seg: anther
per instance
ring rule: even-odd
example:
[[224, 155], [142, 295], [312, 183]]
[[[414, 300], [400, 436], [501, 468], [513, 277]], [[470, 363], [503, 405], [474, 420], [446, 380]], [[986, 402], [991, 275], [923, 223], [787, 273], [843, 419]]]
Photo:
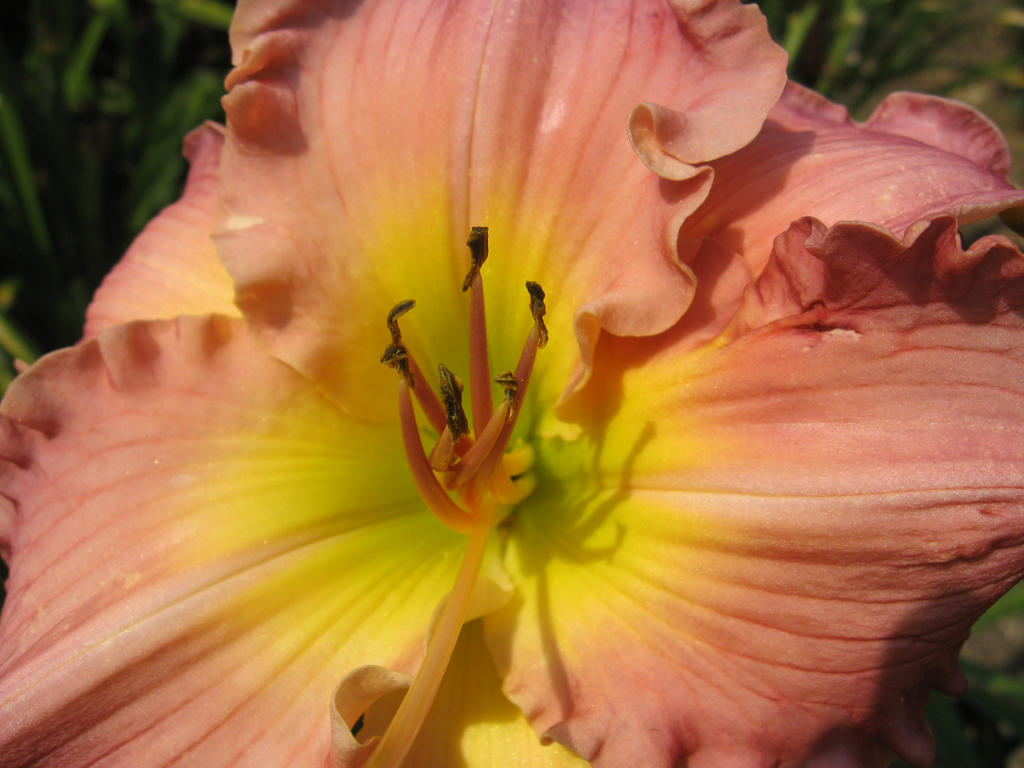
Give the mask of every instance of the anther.
[[536, 282], [526, 281], [526, 287], [530, 296], [530, 307], [537, 332], [537, 347], [543, 347], [547, 343], [548, 337], [548, 332], [544, 323], [543, 318], [546, 312], [545, 302], [544, 304], [545, 293], [541, 286]]
[[439, 365], [439, 375], [441, 396], [444, 405], [447, 425], [453, 442], [457, 441], [461, 436], [469, 433], [468, 421], [462, 405], [463, 384], [461, 380], [444, 365]]
[[415, 381], [409, 367], [409, 357], [407, 349], [401, 342], [401, 335], [397, 320], [415, 306], [415, 300], [404, 300], [395, 305], [388, 313], [386, 323], [390, 333], [392, 343], [387, 347], [380, 360], [384, 364], [394, 369], [400, 373], [410, 388], [415, 388]]
[[380, 359], [380, 362], [396, 370], [403, 378], [412, 390], [415, 386], [414, 378], [409, 368], [409, 358], [407, 348], [397, 340], [388, 346]]
[[506, 401], [510, 407], [509, 416], [510, 419], [514, 417], [515, 411], [516, 397], [519, 387], [519, 381], [511, 371], [506, 371], [494, 378], [494, 382], [503, 388]]
[[[523, 463], [510, 460], [506, 467], [506, 451], [523, 405], [538, 349], [546, 344], [549, 335], [543, 319], [546, 313], [544, 289], [533, 281], [526, 282], [533, 322], [515, 368], [492, 379], [489, 366], [481, 267], [488, 255], [487, 227], [474, 227], [467, 241], [472, 263], [464, 284], [470, 293], [470, 386], [472, 397], [473, 433], [462, 405], [463, 383], [453, 372], [441, 364], [439, 371], [441, 398], [436, 394], [402, 340], [398, 319], [416, 305], [411, 299], [396, 304], [386, 316], [391, 342], [380, 359], [400, 373], [400, 417], [406, 452], [416, 484], [428, 507], [448, 526], [463, 531], [481, 521], [481, 512], [494, 502], [515, 503], [529, 493], [533, 480], [517, 471]], [[413, 394], [439, 437], [429, 455], [423, 450], [410, 402]], [[504, 399], [495, 409], [492, 405], [491, 389], [494, 383], [504, 390]], [[446, 493], [454, 490], [459, 500], [457, 504]], [[488, 490], [493, 498], [488, 502]]]
[[415, 300], [403, 300], [396, 305], [388, 312], [386, 323], [391, 334], [392, 344], [398, 344], [401, 339], [401, 333], [397, 322], [398, 318], [405, 314], [415, 307]]
[[406, 457], [415, 483], [422, 499], [426, 505], [441, 521], [454, 530], [467, 533], [473, 529], [474, 517], [452, 501], [434, 475], [422, 445], [412, 406], [409, 388], [400, 382], [399, 387], [399, 418]]
[[388, 313], [386, 323], [391, 336], [392, 343], [387, 347], [381, 357], [380, 362], [396, 370], [415, 395], [432, 426], [439, 432], [444, 428], [445, 416], [442, 406], [436, 395], [426, 382], [418, 366], [401, 339], [401, 333], [397, 322], [400, 317], [415, 307], [415, 300], [404, 300], [395, 305]]
[[473, 226], [466, 244], [470, 248], [471, 264], [470, 269], [464, 280], [462, 288], [463, 293], [469, 289], [474, 278], [479, 272], [488, 255], [488, 228], [484, 226]]

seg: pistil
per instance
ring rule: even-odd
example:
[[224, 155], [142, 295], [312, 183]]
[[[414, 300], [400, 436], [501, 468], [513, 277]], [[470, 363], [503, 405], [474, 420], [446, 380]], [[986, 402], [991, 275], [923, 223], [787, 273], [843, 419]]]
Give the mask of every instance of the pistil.
[[465, 621], [472, 592], [484, 555], [492, 526], [488, 520], [485, 524], [473, 527], [459, 573], [429, 640], [426, 655], [409, 689], [380, 741], [364, 768], [397, 768], [406, 757], [432, 704], [454, 650], [462, 626]]

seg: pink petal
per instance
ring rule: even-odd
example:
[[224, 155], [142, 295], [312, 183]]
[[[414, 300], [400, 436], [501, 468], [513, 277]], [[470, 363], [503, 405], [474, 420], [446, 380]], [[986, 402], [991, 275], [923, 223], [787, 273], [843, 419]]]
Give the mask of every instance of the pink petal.
[[562, 388], [575, 362], [573, 317], [586, 359], [600, 328], [637, 336], [666, 329], [683, 313], [691, 295], [692, 276], [674, 262], [678, 221], [705, 197], [711, 175], [695, 168], [686, 181], [661, 182], [637, 163], [625, 133], [629, 113], [640, 100], [664, 104], [688, 114], [672, 145], [689, 165], [735, 150], [754, 136], [783, 85], [783, 54], [770, 40], [757, 9], [734, 2], [701, 3], [634, 0], [630, 3], [473, 1], [445, 4], [396, 0], [358, 4], [340, 14], [329, 5], [297, 1], [285, 4], [242, 3], [232, 29], [235, 69], [228, 78], [228, 130], [219, 246], [236, 283], [240, 305], [277, 354], [365, 413], [380, 407], [371, 396], [390, 374], [377, 366], [384, 313], [399, 299], [416, 298], [424, 330], [413, 340], [431, 368], [451, 338], [465, 338], [458, 289], [469, 262], [464, 241], [472, 224], [491, 227], [488, 295], [510, 324], [490, 340], [496, 357], [513, 365], [530, 320], [526, 311], [516, 314], [524, 279], [538, 280], [553, 292], [548, 314], [555, 342], [571, 344], [543, 386]]
[[957, 102], [918, 94], [896, 93], [884, 100], [865, 124], [853, 123], [844, 109], [795, 84], [790, 84], [758, 137], [744, 149], [713, 164], [717, 179], [707, 202], [683, 225], [680, 242], [684, 261], [702, 236], [711, 236], [736, 253], [744, 254], [756, 272], [766, 264], [774, 237], [800, 216], [812, 216], [829, 225], [845, 220], [872, 222], [901, 235], [917, 220], [952, 213], [962, 225], [1024, 202], [1024, 193], [1014, 189], [1007, 180], [1009, 157], [1006, 143], [996, 127], [974, 109]]
[[[685, 338], [674, 345], [603, 338], [592, 382], [592, 429], [603, 437], [595, 461], [584, 447], [564, 446], [538, 458], [557, 476], [557, 493], [539, 488], [511, 527], [507, 566], [522, 601], [484, 619], [507, 693], [537, 727], [599, 765], [706, 766], [743, 765], [887, 766], [891, 750], [916, 765], [930, 765], [934, 745], [920, 710], [931, 686], [955, 694], [965, 685], [955, 659], [972, 623], [1024, 570], [1024, 256], [1008, 240], [988, 237], [964, 253], [959, 247], [953, 217], [920, 224], [902, 240], [870, 225], [798, 221], [783, 237], [733, 325], [716, 341], [695, 350]], [[572, 490], [590, 467], [602, 490]]]
[[190, 160], [191, 168], [182, 198], [167, 208], [149, 223], [98, 289], [86, 315], [85, 338], [92, 338], [102, 329], [125, 322], [142, 319], [169, 319], [179, 315], [218, 313], [236, 317], [240, 314], [234, 303], [234, 288], [230, 278], [219, 260], [211, 238], [217, 193], [219, 156], [224, 142], [222, 127], [208, 122], [185, 137], [184, 154]]
[[398, 471], [404, 461], [395, 424], [375, 424], [340, 412], [306, 380], [265, 353], [238, 320], [216, 317], [117, 326], [78, 346], [49, 355], [12, 383], [2, 404], [0, 443], [0, 522], [11, 562], [7, 601], [0, 622], [0, 752], [4, 766], [167, 765], [176, 764], [279, 766], [320, 765], [329, 750], [329, 700], [336, 683], [351, 668], [372, 663], [411, 673], [421, 657], [424, 633], [436, 604], [451, 587], [463, 541], [423, 510], [411, 480]]

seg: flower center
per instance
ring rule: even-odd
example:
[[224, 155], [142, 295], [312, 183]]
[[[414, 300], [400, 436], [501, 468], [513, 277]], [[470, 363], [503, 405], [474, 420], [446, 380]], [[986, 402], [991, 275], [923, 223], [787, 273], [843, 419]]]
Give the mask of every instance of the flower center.
[[[516, 504], [532, 491], [535, 481], [528, 472], [533, 460], [533, 451], [526, 445], [507, 450], [525, 395], [538, 349], [546, 343], [544, 292], [537, 283], [526, 282], [533, 322], [515, 370], [505, 372], [492, 379], [504, 389], [504, 400], [494, 407], [490, 385], [492, 378], [487, 350], [483, 284], [480, 272], [488, 254], [487, 227], [472, 227], [468, 242], [472, 264], [463, 284], [463, 292], [470, 291], [470, 379], [473, 431], [462, 406], [463, 381], [444, 365], [439, 365], [439, 397], [428, 385], [419, 366], [403, 342], [397, 320], [416, 305], [413, 300], [402, 301], [389, 312], [386, 323], [392, 339], [380, 360], [400, 373], [398, 403], [403, 445], [416, 486], [426, 506], [446, 525], [469, 536], [457, 579], [428, 635], [427, 653], [398, 710], [366, 763], [366, 768], [392, 768], [402, 763], [427, 714], [450, 659], [463, 623], [491, 531], [499, 521], [498, 509]], [[438, 436], [430, 454], [425, 453], [412, 403], [413, 394]]]
[[[412, 475], [425, 505], [446, 525], [459, 532], [470, 533], [475, 527], [494, 525], [498, 508], [517, 504], [532, 491], [536, 481], [529, 472], [534, 451], [525, 443], [507, 451], [533, 369], [537, 349], [546, 343], [544, 291], [537, 283], [526, 281], [534, 323], [528, 335], [515, 370], [504, 372], [493, 378], [488, 357], [482, 267], [488, 256], [488, 228], [473, 227], [467, 242], [472, 263], [463, 283], [463, 292], [470, 292], [470, 327], [469, 332], [470, 390], [473, 430], [462, 405], [463, 381], [443, 364], [439, 366], [439, 395], [431, 388], [401, 336], [397, 320], [416, 305], [412, 299], [395, 304], [386, 319], [392, 340], [380, 360], [400, 373], [398, 400], [403, 443]], [[429, 455], [424, 451], [412, 402], [413, 395], [438, 436]], [[504, 399], [494, 407], [490, 384], [492, 380], [504, 389]]]

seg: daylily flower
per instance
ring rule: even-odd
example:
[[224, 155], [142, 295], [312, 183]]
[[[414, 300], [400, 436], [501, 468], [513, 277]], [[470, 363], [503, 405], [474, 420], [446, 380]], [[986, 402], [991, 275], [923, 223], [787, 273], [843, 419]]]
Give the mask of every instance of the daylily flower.
[[784, 59], [755, 8], [734, 2], [483, 2], [242, 0], [232, 26], [226, 129], [204, 125], [185, 142], [192, 169], [183, 198], [150, 224], [95, 295], [82, 344], [47, 355], [13, 383], [3, 401], [0, 440], [0, 538], [12, 568], [0, 629], [0, 749], [5, 765], [397, 765], [407, 751], [413, 765], [883, 765], [895, 754], [926, 765], [934, 748], [920, 709], [929, 689], [962, 690], [956, 655], [975, 618], [1024, 571], [1024, 258], [1008, 239], [988, 236], [963, 251], [957, 225], [1024, 202], [1007, 181], [1008, 154], [998, 131], [968, 107], [929, 97], [892, 96], [865, 125], [784, 79]]

